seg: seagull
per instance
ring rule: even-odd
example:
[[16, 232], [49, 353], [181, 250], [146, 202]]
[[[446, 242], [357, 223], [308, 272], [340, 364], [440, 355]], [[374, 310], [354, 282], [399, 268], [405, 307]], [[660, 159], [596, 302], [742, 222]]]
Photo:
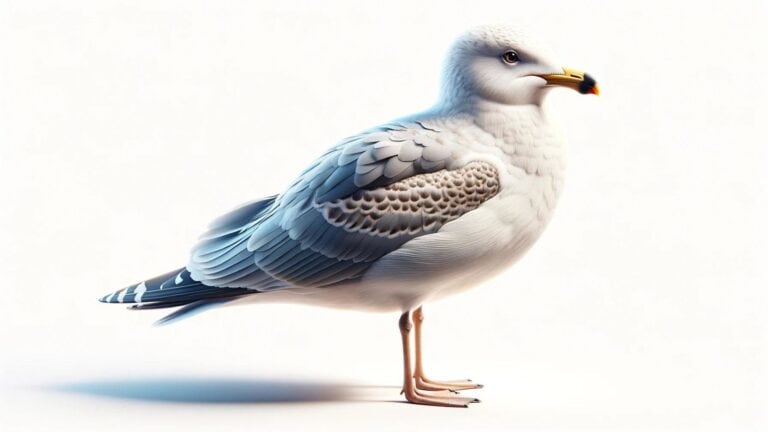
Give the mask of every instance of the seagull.
[[[458, 38], [449, 50], [443, 73], [443, 85], [437, 103], [430, 109], [377, 126], [341, 140], [313, 162], [282, 193], [249, 202], [214, 220], [194, 247], [185, 266], [101, 297], [100, 302], [130, 304], [130, 309], [141, 310], [180, 307], [157, 323], [166, 324], [216, 306], [252, 303], [287, 302], [399, 314], [404, 366], [402, 393], [410, 403], [462, 408], [479, 400], [459, 395], [459, 391], [483, 387], [469, 380], [440, 381], [426, 378], [421, 349], [424, 304], [474, 287], [514, 264], [535, 243], [549, 222], [562, 188], [565, 165], [562, 137], [541, 107], [551, 88], [566, 87], [583, 94], [600, 94], [595, 81], [589, 74], [555, 64], [546, 48], [512, 27], [496, 25], [473, 28]], [[411, 332], [415, 340], [411, 351]]]

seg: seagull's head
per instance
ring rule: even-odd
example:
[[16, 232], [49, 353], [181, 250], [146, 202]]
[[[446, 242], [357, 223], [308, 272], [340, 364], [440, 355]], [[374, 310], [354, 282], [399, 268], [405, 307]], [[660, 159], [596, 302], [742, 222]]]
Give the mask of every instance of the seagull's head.
[[449, 52], [446, 64], [444, 83], [444, 98], [450, 101], [461, 103], [465, 98], [478, 98], [508, 105], [517, 105], [540, 104], [548, 91], [556, 86], [570, 88], [584, 94], [600, 94], [595, 80], [587, 74], [573, 69], [562, 67], [551, 60], [551, 56], [546, 49], [521, 33], [507, 26], [482, 26], [470, 30], [457, 40]]

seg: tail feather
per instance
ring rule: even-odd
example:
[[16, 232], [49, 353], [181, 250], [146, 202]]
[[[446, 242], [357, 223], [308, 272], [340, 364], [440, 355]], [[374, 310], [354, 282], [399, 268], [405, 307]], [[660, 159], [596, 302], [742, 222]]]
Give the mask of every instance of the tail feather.
[[198, 314], [212, 308], [219, 306], [237, 299], [245, 295], [238, 295], [229, 297], [213, 299], [206, 299], [200, 300], [187, 304], [173, 312], [163, 317], [153, 324], [157, 326], [161, 326], [177, 322]]
[[103, 296], [99, 300], [105, 303], [112, 303], [135, 304], [134, 309], [150, 309], [182, 306], [202, 300], [226, 299], [256, 293], [257, 291], [244, 288], [222, 288], [209, 286], [191, 279], [189, 271], [182, 268], [141, 282]]
[[[273, 289], [276, 285], [284, 285], [250, 264], [247, 256], [237, 256], [225, 255], [214, 259], [234, 259], [229, 277], [237, 277], [239, 281], [258, 288], [243, 288], [216, 287], [194, 280], [187, 268], [181, 268], [100, 297], [99, 301], [106, 303], [115, 303], [132, 304], [131, 309], [139, 310], [182, 307], [158, 323], [168, 323], [204, 310], [236, 299], [246, 295], [256, 294], [262, 290]], [[228, 213], [212, 222], [208, 230], [200, 240], [204, 242], [209, 240], [216, 244], [215, 239], [229, 237], [236, 234], [249, 224], [253, 223], [258, 217], [274, 203], [276, 197], [272, 196], [248, 203]], [[228, 284], [234, 280], [220, 278]], [[237, 286], [245, 286], [238, 283]], [[235, 267], [239, 265], [244, 268]]]

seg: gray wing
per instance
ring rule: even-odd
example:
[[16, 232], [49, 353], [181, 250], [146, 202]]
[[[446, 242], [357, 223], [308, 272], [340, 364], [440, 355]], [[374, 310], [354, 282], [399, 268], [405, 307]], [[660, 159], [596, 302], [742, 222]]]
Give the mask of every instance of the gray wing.
[[194, 279], [213, 286], [240, 287], [262, 290], [277, 289], [289, 286], [326, 286], [359, 276], [375, 261], [415, 237], [436, 232], [444, 224], [476, 208], [499, 191], [498, 174], [489, 163], [473, 162], [455, 170], [447, 170], [453, 156], [450, 148], [435, 139], [440, 132], [417, 123], [388, 125], [345, 140], [322, 156], [266, 208], [261, 208], [258, 214], [229, 218], [236, 222], [217, 226], [203, 238], [194, 250], [188, 267]]

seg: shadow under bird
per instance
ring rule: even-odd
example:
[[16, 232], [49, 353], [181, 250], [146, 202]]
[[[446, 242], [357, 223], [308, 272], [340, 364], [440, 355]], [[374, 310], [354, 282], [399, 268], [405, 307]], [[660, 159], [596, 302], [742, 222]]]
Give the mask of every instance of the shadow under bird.
[[[423, 304], [477, 285], [513, 264], [533, 245], [549, 222], [562, 188], [565, 164], [562, 139], [541, 106], [550, 89], [566, 86], [583, 94], [599, 94], [595, 81], [588, 74], [558, 66], [544, 48], [514, 29], [502, 26], [485, 26], [470, 30], [453, 43], [446, 62], [441, 96], [433, 108], [383, 124], [344, 139], [318, 158], [282, 193], [250, 202], [213, 221], [192, 251], [186, 266], [102, 297], [104, 303], [133, 303], [132, 309], [180, 308], [159, 321], [163, 324], [215, 306], [279, 301], [398, 313], [404, 360], [403, 392], [408, 402], [462, 408], [478, 399], [459, 396], [458, 391], [482, 387], [469, 380], [439, 381], [425, 376], [421, 352]], [[413, 330], [416, 347], [412, 358], [410, 338]]]

